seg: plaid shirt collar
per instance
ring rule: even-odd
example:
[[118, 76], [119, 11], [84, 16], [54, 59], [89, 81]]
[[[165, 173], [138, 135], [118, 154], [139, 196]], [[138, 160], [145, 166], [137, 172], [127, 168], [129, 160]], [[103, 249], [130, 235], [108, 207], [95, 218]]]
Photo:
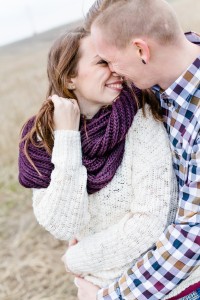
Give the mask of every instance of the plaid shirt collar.
[[[173, 102], [175, 106], [180, 106], [186, 109], [187, 109], [191, 99], [195, 92], [200, 86], [200, 54], [195, 60], [188, 68], [170, 87], [163, 91], [160, 87], [156, 85], [152, 89], [160, 93], [161, 98], [170, 100], [169, 101], [169, 102]], [[200, 45], [200, 35], [197, 34], [193, 32], [187, 32], [185, 34], [188, 40], [195, 44]]]
[[192, 97], [198, 88], [198, 87], [200, 83], [200, 55], [189, 67], [184, 74], [183, 74], [167, 89], [161, 94], [164, 96], [172, 100], [180, 106], [186, 109], [188, 106]]

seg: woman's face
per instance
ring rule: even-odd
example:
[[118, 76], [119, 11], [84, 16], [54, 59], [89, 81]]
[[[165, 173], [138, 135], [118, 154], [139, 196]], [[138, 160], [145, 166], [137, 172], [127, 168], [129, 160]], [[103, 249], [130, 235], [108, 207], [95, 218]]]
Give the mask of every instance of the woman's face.
[[81, 112], [86, 111], [90, 111], [92, 106], [94, 113], [98, 111], [102, 106], [110, 104], [116, 99], [120, 93], [122, 89], [122, 80], [120, 76], [115, 73], [111, 72], [107, 63], [98, 56], [95, 49], [90, 36], [89, 36], [82, 39], [80, 45], [80, 59], [78, 63], [78, 75], [74, 78], [71, 79], [75, 86], [74, 92], [78, 100], [80, 106]]

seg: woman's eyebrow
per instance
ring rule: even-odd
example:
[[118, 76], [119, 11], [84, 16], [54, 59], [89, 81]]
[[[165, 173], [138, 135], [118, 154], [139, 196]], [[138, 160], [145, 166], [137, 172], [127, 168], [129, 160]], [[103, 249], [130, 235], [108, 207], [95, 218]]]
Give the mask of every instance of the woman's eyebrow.
[[94, 56], [95, 60], [97, 58], [107, 61], [105, 62], [108, 62], [107, 59], [106, 59], [101, 56], [99, 56], [98, 54]]

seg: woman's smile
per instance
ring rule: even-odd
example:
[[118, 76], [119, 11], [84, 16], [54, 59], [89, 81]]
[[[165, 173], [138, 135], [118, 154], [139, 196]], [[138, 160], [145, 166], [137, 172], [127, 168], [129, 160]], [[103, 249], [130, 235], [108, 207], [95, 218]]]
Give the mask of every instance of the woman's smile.
[[117, 81], [113, 82], [105, 84], [105, 86], [116, 91], [120, 92], [122, 90], [123, 86], [122, 85], [122, 81]]

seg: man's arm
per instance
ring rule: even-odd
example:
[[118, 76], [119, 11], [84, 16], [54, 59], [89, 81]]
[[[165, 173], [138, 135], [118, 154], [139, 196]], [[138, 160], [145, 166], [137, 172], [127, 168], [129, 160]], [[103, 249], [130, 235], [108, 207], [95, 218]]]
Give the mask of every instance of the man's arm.
[[197, 265], [200, 265], [200, 139], [193, 149], [192, 159], [189, 163], [188, 182], [180, 189], [179, 196], [179, 207], [175, 223], [170, 225], [160, 237], [156, 245], [155, 249], [148, 251], [140, 261], [130, 269], [117, 281], [105, 289], [99, 290], [97, 300], [115, 300], [124, 299], [128, 300], [161, 299], [177, 286], [183, 280], [187, 278]]
[[98, 299], [112, 300], [125, 299], [153, 299], [161, 299], [180, 283], [183, 279], [187, 278], [197, 264], [199, 265], [200, 255], [200, 241], [198, 240], [200, 235], [200, 227], [199, 225], [191, 227], [188, 225], [181, 226], [171, 225], [161, 237], [155, 250], [148, 252], [141, 261], [136, 264], [133, 268], [128, 270], [116, 283], [111, 285], [106, 289], [98, 291]]

